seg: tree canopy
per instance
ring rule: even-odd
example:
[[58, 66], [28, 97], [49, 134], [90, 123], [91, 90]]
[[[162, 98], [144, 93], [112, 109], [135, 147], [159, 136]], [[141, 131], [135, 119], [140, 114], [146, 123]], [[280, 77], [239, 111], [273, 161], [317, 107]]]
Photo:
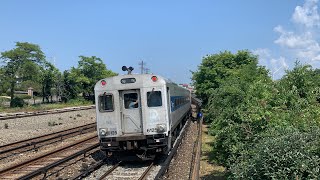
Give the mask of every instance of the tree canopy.
[[211, 160], [223, 165], [227, 168], [228, 178], [233, 179], [315, 179], [320, 176], [319, 168], [320, 164], [320, 103], [320, 81], [319, 70], [314, 70], [310, 65], [303, 65], [297, 62], [294, 68], [290, 70], [279, 80], [273, 81], [264, 67], [258, 66], [258, 57], [247, 51], [240, 51], [235, 54], [226, 51], [219, 54], [210, 55], [203, 58], [202, 64], [198, 67], [198, 71], [193, 73], [197, 94], [207, 102], [205, 109], [205, 121], [210, 124], [210, 133], [214, 138]]
[[97, 81], [104, 78], [113, 76], [118, 75], [112, 71], [107, 69], [106, 65], [103, 63], [102, 59], [95, 56], [88, 57], [84, 56], [79, 56], [80, 60], [78, 62], [78, 67], [72, 67], [70, 71], [71, 72], [65, 72], [64, 75], [65, 81], [68, 85], [64, 86], [68, 89], [69, 89], [65, 97], [75, 97], [77, 93], [78, 94], [81, 93], [85, 96], [93, 96], [94, 94], [94, 87]]
[[[108, 70], [102, 59], [95, 56], [88, 57], [84, 56], [79, 56], [78, 66], [66, 71], [62, 74], [54, 65], [47, 61], [45, 56], [41, 49], [38, 45], [26, 42], [17, 42], [14, 49], [2, 52], [0, 57], [2, 64], [0, 68], [0, 80], [1, 84], [0, 89], [0, 93], [5, 93], [10, 90], [11, 101], [10, 106], [14, 107], [15, 91], [17, 90], [24, 91], [28, 88], [31, 87], [43, 97], [43, 101], [46, 99], [48, 103], [50, 97], [52, 102], [52, 97], [54, 94], [58, 97], [62, 97], [64, 101], [77, 98], [79, 94], [86, 96], [93, 95], [94, 86], [97, 81], [103, 78], [118, 75], [110, 70]], [[21, 102], [21, 100], [16, 100], [16, 102]]]
[[1, 57], [0, 57], [5, 65], [3, 67], [4, 75], [6, 76], [6, 80], [10, 83], [10, 91], [11, 101], [10, 106], [13, 107], [14, 92], [16, 85], [16, 81], [21, 82], [24, 80], [28, 80], [32, 79], [37, 75], [37, 71], [39, 66], [43, 66], [45, 62], [45, 56], [41, 49], [38, 45], [26, 42], [17, 42], [14, 49], [6, 51], [1, 53]]
[[198, 66], [198, 70], [194, 72], [192, 78], [196, 91], [197, 96], [201, 98], [206, 105], [211, 93], [213, 89], [219, 88], [224, 79], [228, 77], [233, 71], [233, 70], [245, 65], [253, 63], [257, 65], [258, 61], [257, 56], [253, 55], [248, 51], [240, 51], [233, 55], [230, 51], [225, 51], [218, 54], [208, 55], [202, 59], [202, 63]]

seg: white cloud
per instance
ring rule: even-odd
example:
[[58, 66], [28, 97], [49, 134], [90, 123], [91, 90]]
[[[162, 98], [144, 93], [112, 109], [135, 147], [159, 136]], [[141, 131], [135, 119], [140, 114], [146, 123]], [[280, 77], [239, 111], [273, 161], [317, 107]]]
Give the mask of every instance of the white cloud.
[[252, 53], [256, 55], [258, 55], [259, 61], [260, 64], [267, 67], [269, 66], [269, 60], [272, 58], [270, 50], [265, 48], [258, 48], [260, 49], [253, 50]]
[[274, 31], [279, 33], [280, 35], [280, 37], [276, 40], [274, 41], [275, 43], [280, 45], [281, 46], [291, 48], [303, 48], [307, 47], [316, 43], [313, 38], [311, 32], [307, 31], [302, 34], [299, 35], [291, 31], [287, 31], [280, 25], [276, 27], [275, 26]]
[[292, 16], [292, 18], [293, 22], [297, 24], [301, 24], [307, 27], [319, 26], [320, 24], [320, 18], [317, 10], [318, 8], [317, 6], [318, 0], [306, 0], [305, 4], [301, 7], [302, 6], [297, 6]]
[[292, 51], [295, 57], [304, 61], [315, 61], [320, 60], [320, 46], [313, 34], [312, 35], [311, 31], [306, 30], [302, 32], [299, 34], [292, 31], [288, 31], [284, 30], [281, 26], [277, 26], [274, 30], [279, 33], [280, 33], [280, 35], [278, 39], [274, 41], [275, 43], [280, 45], [280, 46]]
[[260, 56], [258, 57], [270, 57], [271, 55], [271, 53], [269, 49], [265, 48], [259, 48], [255, 50], [254, 49], [253, 54], [258, 55]]
[[285, 57], [280, 56], [279, 58], [272, 58], [271, 61], [271, 67], [272, 67], [271, 71], [272, 79], [275, 79], [275, 77], [282, 77], [280, 76], [284, 75], [284, 70], [287, 70], [289, 66], [288, 67], [287, 61]]
[[283, 70], [289, 69], [287, 68], [290, 66], [288, 66], [286, 58], [281, 56], [278, 58], [276, 58], [272, 57], [271, 51], [269, 49], [265, 48], [258, 48], [260, 49], [253, 50], [253, 52], [252, 53], [259, 56], [259, 63], [262, 65], [270, 68], [270, 73], [273, 79], [275, 76], [279, 76], [279, 74], [283, 75]]
[[270, 50], [266, 49], [257, 49], [252, 53], [259, 55], [260, 64], [267, 66], [270, 69], [272, 77], [280, 77], [280, 75], [284, 73], [284, 70], [293, 65], [296, 60], [298, 60], [304, 64], [309, 64], [315, 67], [315, 68], [319, 68], [320, 64], [320, 45], [318, 41], [317, 37], [320, 37], [316, 33], [320, 32], [320, 17], [318, 11], [318, 0], [305, 0], [305, 3], [301, 6], [297, 6], [294, 11], [292, 15], [292, 19], [293, 25], [291, 29], [287, 29], [280, 25], [276, 26], [273, 30], [280, 35], [274, 42], [276, 44], [280, 46], [279, 52], [281, 55], [277, 57]]
[[287, 69], [289, 67], [287, 63], [287, 61], [285, 57], [280, 56], [279, 58], [272, 58], [271, 60], [271, 64], [273, 68], [274, 73], [276, 71], [278, 70], [276, 69], [282, 69], [280, 68]]

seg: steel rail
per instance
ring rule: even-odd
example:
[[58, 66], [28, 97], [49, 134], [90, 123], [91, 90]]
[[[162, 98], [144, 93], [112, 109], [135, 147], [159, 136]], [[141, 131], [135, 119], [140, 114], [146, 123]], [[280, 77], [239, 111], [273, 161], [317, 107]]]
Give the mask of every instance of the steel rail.
[[55, 114], [74, 111], [86, 110], [95, 108], [95, 106], [93, 105], [90, 106], [85, 106], [75, 107], [59, 109], [47, 110], [42, 111], [28, 112], [22, 112], [10, 114], [5, 115], [1, 114], [0, 115], [0, 120], [5, 120], [19, 118], [29, 117], [36, 116], [51, 114]]
[[144, 180], [147, 176], [151, 170], [154, 164], [153, 161], [144, 172], [138, 180]]
[[[62, 152], [68, 149], [81, 144], [85, 144], [85, 142], [87, 142], [91, 140], [93, 141], [96, 139], [97, 141], [97, 137], [98, 136], [94, 135], [82, 140], [78, 141], [70, 145], [65, 146], [59, 149], [55, 150], [52, 151], [36, 157], [32, 159], [19, 163], [20, 164], [13, 165], [4, 169], [0, 170], [0, 177], [2, 177], [9, 172], [12, 172], [20, 168], [25, 167], [33, 162], [37, 162], [38, 160], [43, 159], [46, 157], [56, 154], [60, 152]], [[99, 143], [94, 143], [96, 144], [92, 145], [98, 147], [99, 145]], [[82, 152], [84, 152], [83, 149]], [[69, 158], [69, 157], [70, 156], [66, 157]], [[39, 170], [38, 172], [40, 172]]]
[[34, 177], [44, 173], [44, 172], [48, 172], [48, 170], [49, 170], [60, 165], [77, 157], [83, 154], [86, 154], [87, 152], [92, 150], [98, 147], [99, 147], [99, 143], [95, 143], [97, 144], [91, 145], [91, 146], [87, 148], [77, 152], [67, 157], [57, 161], [53, 163], [39, 169], [23, 176], [18, 178], [21, 180], [28, 180]]
[[91, 166], [87, 169], [81, 173], [80, 173], [72, 178], [70, 179], [73, 180], [79, 180], [87, 176], [91, 173], [98, 169], [99, 168], [104, 164], [105, 159], [99, 161], [98, 162]]
[[98, 180], [102, 180], [114, 171], [122, 162], [121, 160], [120, 162], [119, 162], [116, 164], [111, 168], [106, 171], [108, 172], [105, 172], [102, 176], [98, 178]]
[[[45, 144], [45, 145], [54, 143], [58, 141], [61, 141], [63, 137], [67, 137], [71, 135], [79, 133], [82, 134], [86, 131], [92, 129], [94, 130], [96, 127], [96, 123], [92, 123], [88, 124], [65, 130], [36, 137], [16, 142], [0, 146], [0, 155], [19, 150], [21, 150], [24, 148], [32, 147], [25, 151], [22, 152], [24, 152], [38, 148], [43, 146], [36, 146], [38, 145], [47, 142], [49, 143]], [[4, 159], [4, 157], [0, 157], [0, 159]]]

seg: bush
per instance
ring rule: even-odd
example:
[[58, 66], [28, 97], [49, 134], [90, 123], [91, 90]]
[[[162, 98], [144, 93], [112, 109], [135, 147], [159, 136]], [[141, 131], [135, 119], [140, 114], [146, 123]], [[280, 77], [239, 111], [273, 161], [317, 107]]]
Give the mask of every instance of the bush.
[[[199, 67], [199, 71], [193, 74], [193, 79], [197, 81], [195, 85], [198, 95], [205, 99], [206, 119], [211, 124], [209, 132], [216, 137], [213, 143], [213, 159], [227, 168], [231, 179], [318, 179], [320, 175], [320, 101], [320, 70], [313, 70], [310, 66], [297, 63], [291, 71], [287, 71], [285, 76], [277, 81], [272, 81], [264, 67], [259, 67], [254, 57], [243, 56], [247, 58], [228, 58], [226, 55], [203, 60], [203, 64]], [[238, 60], [249, 60], [239, 64]]]
[[48, 123], [48, 126], [53, 126], [60, 125], [54, 121], [51, 122], [50, 120]]
[[23, 99], [18, 97], [14, 97], [11, 103], [12, 103], [11, 107], [23, 107], [25, 104]]
[[213, 94], [209, 101], [209, 112], [207, 117], [211, 118], [212, 123], [211, 124], [210, 133], [215, 135], [214, 152], [214, 156], [218, 162], [228, 168], [232, 165], [240, 154], [240, 153], [247, 144], [252, 144], [256, 135], [264, 130], [270, 121], [271, 112], [271, 108], [268, 103], [272, 97], [272, 91], [273, 85], [270, 79], [263, 73], [259, 72], [264, 70], [258, 68], [253, 65], [248, 65], [237, 71], [234, 76], [228, 76], [219, 88], [215, 89]]
[[30, 96], [26, 94], [16, 94], [15, 96], [20, 98], [23, 99], [31, 99], [31, 96]]
[[231, 177], [234, 179], [317, 179], [320, 175], [320, 127], [311, 127], [308, 132], [301, 132], [299, 129], [291, 128], [280, 129], [282, 128], [273, 129], [265, 133], [263, 138], [249, 151], [243, 151], [241, 156], [236, 163], [231, 166]]
[[79, 105], [84, 105], [89, 104], [87, 105], [92, 104], [92, 101], [88, 101], [84, 99], [79, 97], [80, 98], [74, 99], [72, 99], [68, 101], [68, 104]]
[[4, 97], [0, 97], [0, 106], [4, 105], [5, 102], [10, 102], [10, 98]]

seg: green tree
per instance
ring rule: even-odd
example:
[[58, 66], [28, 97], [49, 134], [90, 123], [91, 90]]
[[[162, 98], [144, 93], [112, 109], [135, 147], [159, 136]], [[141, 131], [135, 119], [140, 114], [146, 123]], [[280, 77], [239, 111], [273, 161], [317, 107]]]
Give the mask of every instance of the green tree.
[[5, 71], [3, 67], [2, 69], [0, 66], [0, 95], [3, 94], [5, 94], [9, 88], [10, 86], [10, 84], [9, 84], [5, 75]]
[[253, 143], [256, 134], [264, 130], [270, 118], [270, 106], [268, 106], [268, 102], [272, 99], [272, 92], [273, 88], [271, 80], [266, 70], [255, 63], [252, 63], [233, 70], [231, 74], [221, 83], [219, 88], [215, 89], [209, 98], [207, 118], [211, 123], [210, 133], [216, 136], [215, 137], [214, 150], [215, 158], [226, 167], [231, 166], [240, 154], [248, 145]]
[[35, 63], [26, 61], [22, 66], [21, 71], [19, 76], [19, 80], [17, 84], [16, 85], [15, 90], [25, 91], [30, 87], [32, 87], [34, 91], [41, 92], [41, 84], [40, 80], [41, 72], [42, 67]]
[[[15, 48], [1, 53], [1, 58], [5, 64], [3, 67], [4, 69], [4, 73], [8, 79], [8, 81], [10, 84], [10, 93], [11, 99], [10, 106], [13, 107], [14, 92], [16, 85], [17, 81], [22, 81], [33, 75], [34, 73], [33, 71], [31, 72], [26, 69], [26, 65], [28, 67], [36, 67], [36, 65], [42, 66], [45, 61], [45, 56], [44, 54], [38, 45], [29, 43], [27, 42], [17, 42]], [[35, 69], [37, 68], [32, 68]]]
[[56, 87], [56, 84], [58, 80], [59, 76], [60, 73], [58, 69], [54, 67], [54, 65], [48, 62], [46, 62], [44, 67], [42, 68], [41, 69], [41, 76], [40, 81], [42, 85], [42, 93], [43, 99], [42, 101], [44, 102], [45, 98], [48, 103], [49, 101], [49, 96], [52, 103], [52, 98], [53, 94], [52, 89]]
[[319, 153], [320, 101], [320, 69], [313, 70], [311, 66], [297, 63], [293, 69], [286, 72], [285, 76], [279, 80], [273, 82], [268, 75], [268, 71], [263, 67], [258, 66], [257, 57], [246, 51], [240, 51], [236, 54], [225, 52], [205, 57], [197, 72], [193, 73], [197, 94], [207, 101], [205, 118], [210, 124], [210, 133], [215, 136], [213, 144], [212, 160], [224, 165], [228, 170], [228, 178], [233, 179], [314, 179], [319, 176]]
[[192, 78], [196, 91], [197, 96], [203, 100], [204, 105], [206, 105], [211, 94], [214, 89], [219, 88], [224, 79], [229, 76], [233, 69], [236, 69], [244, 65], [252, 63], [257, 63], [257, 56], [253, 55], [248, 51], [239, 51], [235, 54], [233, 54], [229, 51], [225, 51], [218, 54], [208, 55], [203, 58], [202, 63], [198, 67], [198, 71], [191, 73], [193, 74]]
[[59, 98], [56, 100], [61, 100], [61, 98], [63, 94], [63, 74], [59, 71], [56, 76], [55, 86], [54, 91], [54, 95], [55, 93], [57, 98]]
[[98, 80], [102, 79], [103, 78], [109, 77], [117, 75], [117, 74], [106, 68], [106, 66], [100, 58], [93, 56], [89, 57], [83, 56], [79, 56], [80, 59], [78, 63], [78, 67], [76, 68], [71, 68], [70, 74], [71, 78], [72, 78], [76, 81], [78, 93], [82, 93], [85, 96], [93, 95], [94, 93], [94, 86]]
[[79, 87], [74, 77], [74, 76], [71, 75], [70, 71], [65, 70], [63, 73], [62, 78], [61, 96], [62, 101], [66, 102], [70, 100], [70, 99], [74, 99], [77, 98], [78, 92], [80, 92], [80, 89], [77, 87]]

